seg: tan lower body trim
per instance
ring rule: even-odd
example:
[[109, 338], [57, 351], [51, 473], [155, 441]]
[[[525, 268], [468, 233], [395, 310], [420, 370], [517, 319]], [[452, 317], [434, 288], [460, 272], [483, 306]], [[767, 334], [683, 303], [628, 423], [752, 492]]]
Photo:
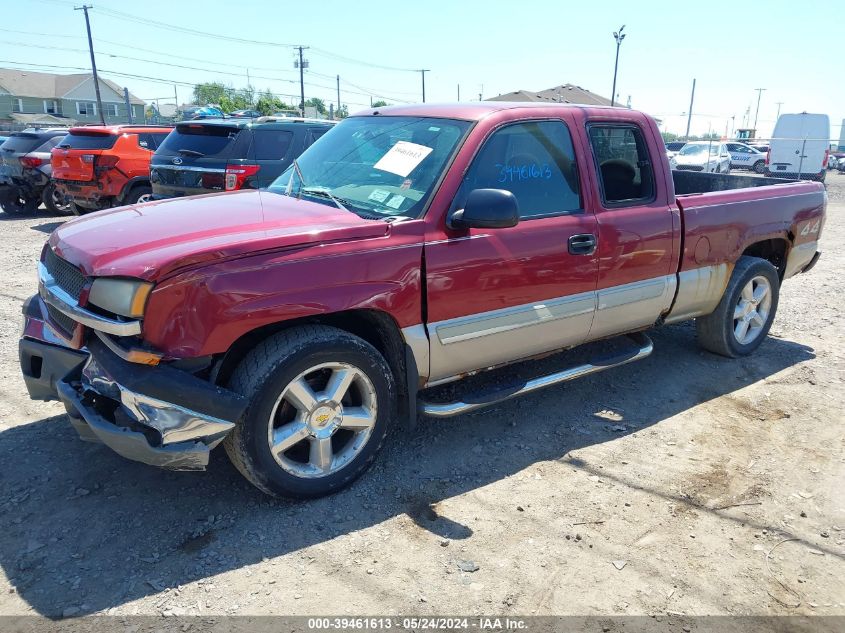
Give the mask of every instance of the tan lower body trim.
[[794, 246], [788, 253], [784, 276], [785, 280], [799, 273], [812, 259], [818, 249], [818, 241], [813, 241]]
[[712, 313], [719, 303], [727, 285], [731, 273], [733, 269], [733, 264], [722, 263], [714, 266], [706, 266], [691, 270], [683, 271], [678, 274], [678, 291], [672, 311], [665, 320], [666, 324], [673, 323]]

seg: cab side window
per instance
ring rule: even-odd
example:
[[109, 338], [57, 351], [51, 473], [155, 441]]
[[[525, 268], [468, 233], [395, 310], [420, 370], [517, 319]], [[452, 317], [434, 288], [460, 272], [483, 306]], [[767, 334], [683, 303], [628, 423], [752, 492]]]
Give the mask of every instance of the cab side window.
[[470, 192], [475, 189], [488, 188], [509, 190], [517, 198], [521, 219], [528, 219], [577, 212], [582, 209], [576, 161], [570, 134], [565, 124], [560, 121], [537, 121], [507, 125], [497, 130], [487, 139], [468, 170], [456, 199], [455, 208], [461, 208]]
[[589, 137], [600, 178], [602, 193], [605, 204], [612, 207], [631, 206], [651, 200], [655, 191], [653, 169], [641, 131], [638, 127], [631, 125], [600, 124], [589, 126]]

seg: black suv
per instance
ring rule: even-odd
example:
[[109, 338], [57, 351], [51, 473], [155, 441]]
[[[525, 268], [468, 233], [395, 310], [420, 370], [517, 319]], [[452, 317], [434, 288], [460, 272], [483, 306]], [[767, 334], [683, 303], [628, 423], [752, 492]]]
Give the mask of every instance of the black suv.
[[56, 189], [51, 180], [51, 151], [68, 133], [68, 129], [51, 128], [53, 129], [32, 129], [12, 133], [7, 140], [0, 145], [0, 206], [7, 214], [33, 213], [42, 201], [50, 212], [60, 214], [69, 214], [69, 201]]
[[151, 161], [152, 199], [160, 199], [242, 189], [267, 187], [308, 147], [333, 126], [334, 122], [312, 119], [263, 117], [254, 121], [234, 119], [180, 122], [158, 148]]

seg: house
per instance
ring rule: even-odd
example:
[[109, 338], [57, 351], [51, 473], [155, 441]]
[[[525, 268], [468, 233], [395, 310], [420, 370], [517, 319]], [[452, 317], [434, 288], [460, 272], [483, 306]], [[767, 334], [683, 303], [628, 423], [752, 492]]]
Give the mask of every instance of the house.
[[610, 100], [573, 84], [564, 84], [537, 92], [522, 90], [499, 95], [486, 100], [491, 101], [539, 102], [555, 103], [569, 103], [587, 105], [610, 105]]
[[[0, 68], [0, 126], [61, 125], [100, 123], [93, 74], [87, 73], [66, 75]], [[127, 123], [128, 119], [123, 88], [99, 75], [101, 97], [106, 124]], [[144, 122], [144, 102], [130, 93], [133, 122]]]

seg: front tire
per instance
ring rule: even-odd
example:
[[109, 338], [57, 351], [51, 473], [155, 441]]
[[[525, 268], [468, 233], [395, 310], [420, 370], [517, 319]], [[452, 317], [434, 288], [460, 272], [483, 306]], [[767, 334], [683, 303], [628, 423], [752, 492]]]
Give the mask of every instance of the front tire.
[[340, 329], [326, 326], [302, 326], [283, 331], [265, 340], [248, 353], [235, 370], [228, 385], [231, 390], [249, 397], [250, 403], [242, 419], [224, 441], [225, 450], [233, 464], [252, 484], [269, 495], [302, 498], [312, 498], [332, 493], [350, 484], [370, 466], [383, 442], [395, 413], [395, 379], [384, 357], [369, 343]]
[[756, 257], [742, 256], [736, 265], [720, 302], [713, 313], [696, 319], [698, 342], [706, 350], [731, 358], [748, 355], [757, 349], [767, 335], [775, 316], [778, 303], [780, 282], [777, 270], [767, 261]]

